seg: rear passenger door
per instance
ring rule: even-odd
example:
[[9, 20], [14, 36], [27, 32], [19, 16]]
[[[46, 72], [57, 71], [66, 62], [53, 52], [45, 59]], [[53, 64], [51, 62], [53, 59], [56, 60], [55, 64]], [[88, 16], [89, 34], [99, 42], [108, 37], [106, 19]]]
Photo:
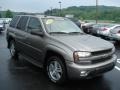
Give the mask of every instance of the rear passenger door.
[[26, 51], [27, 44], [26, 46], [27, 33], [26, 30], [26, 26], [28, 22], [29, 17], [27, 16], [21, 16], [21, 17], [16, 27], [16, 33], [15, 31], [16, 39], [16, 46], [19, 51], [23, 54], [24, 54], [28, 53]]
[[39, 19], [35, 17], [30, 17], [30, 18], [27, 28], [28, 35], [26, 36], [28, 36], [27, 39], [27, 43], [29, 47], [27, 49], [29, 56], [35, 60], [41, 62], [42, 58], [43, 60], [43, 55], [44, 53], [43, 52], [45, 48], [43, 47], [45, 47], [44, 36], [34, 35], [36, 34], [30, 34], [33, 32], [39, 33], [43, 33], [43, 29]]

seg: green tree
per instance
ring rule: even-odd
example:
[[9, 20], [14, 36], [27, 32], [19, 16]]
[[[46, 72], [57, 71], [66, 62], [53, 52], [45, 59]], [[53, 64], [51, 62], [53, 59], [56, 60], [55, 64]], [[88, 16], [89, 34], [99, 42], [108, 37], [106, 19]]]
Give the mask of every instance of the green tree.
[[[82, 6], [76, 7], [78, 6], [74, 6], [70, 7], [62, 9], [62, 16], [65, 16], [67, 14], [71, 14], [75, 16], [75, 18], [81, 19], [94, 20], [96, 19], [96, 6]], [[118, 22], [120, 22], [120, 7], [106, 6], [99, 6], [98, 9], [98, 20], [110, 20]], [[52, 15], [57, 16], [59, 16], [59, 9], [53, 9], [52, 11]], [[47, 15], [50, 15], [50, 10], [48, 10], [44, 13]]]
[[2, 18], [1, 12], [0, 14], [0, 18]]
[[5, 16], [7, 18], [12, 18], [13, 16], [13, 15], [12, 11], [8, 10], [7, 9]]

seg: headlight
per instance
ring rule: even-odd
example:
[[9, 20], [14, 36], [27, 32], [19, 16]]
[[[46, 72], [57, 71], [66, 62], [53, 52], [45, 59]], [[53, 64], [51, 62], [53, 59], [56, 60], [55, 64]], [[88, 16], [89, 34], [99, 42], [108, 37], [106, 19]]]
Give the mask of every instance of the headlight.
[[78, 58], [83, 58], [91, 56], [91, 53], [89, 52], [81, 52], [77, 51], [79, 52], [74, 52], [73, 56], [75, 61], [78, 60], [80, 59]]

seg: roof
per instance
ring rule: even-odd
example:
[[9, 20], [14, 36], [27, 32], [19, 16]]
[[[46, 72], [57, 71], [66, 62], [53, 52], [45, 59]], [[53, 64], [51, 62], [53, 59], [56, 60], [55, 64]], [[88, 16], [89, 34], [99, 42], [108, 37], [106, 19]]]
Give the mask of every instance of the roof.
[[63, 17], [53, 16], [41, 15], [16, 15], [19, 16], [27, 16], [32, 17], [45, 18], [65, 18]]

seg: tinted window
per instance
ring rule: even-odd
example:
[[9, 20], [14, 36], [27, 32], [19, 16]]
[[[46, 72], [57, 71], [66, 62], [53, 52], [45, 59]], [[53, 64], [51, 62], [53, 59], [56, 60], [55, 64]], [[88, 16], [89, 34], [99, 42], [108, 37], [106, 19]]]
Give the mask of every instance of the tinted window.
[[19, 21], [17, 27], [18, 29], [25, 30], [26, 29], [26, 25], [28, 20], [28, 17], [26, 16], [22, 16]]
[[16, 23], [17, 23], [20, 17], [21, 16], [17, 16], [13, 18], [10, 24], [10, 27], [16, 27]]
[[36, 18], [32, 17], [32, 19], [31, 17], [28, 25], [28, 32], [32, 31], [30, 30], [42, 31], [42, 27], [39, 20]]

